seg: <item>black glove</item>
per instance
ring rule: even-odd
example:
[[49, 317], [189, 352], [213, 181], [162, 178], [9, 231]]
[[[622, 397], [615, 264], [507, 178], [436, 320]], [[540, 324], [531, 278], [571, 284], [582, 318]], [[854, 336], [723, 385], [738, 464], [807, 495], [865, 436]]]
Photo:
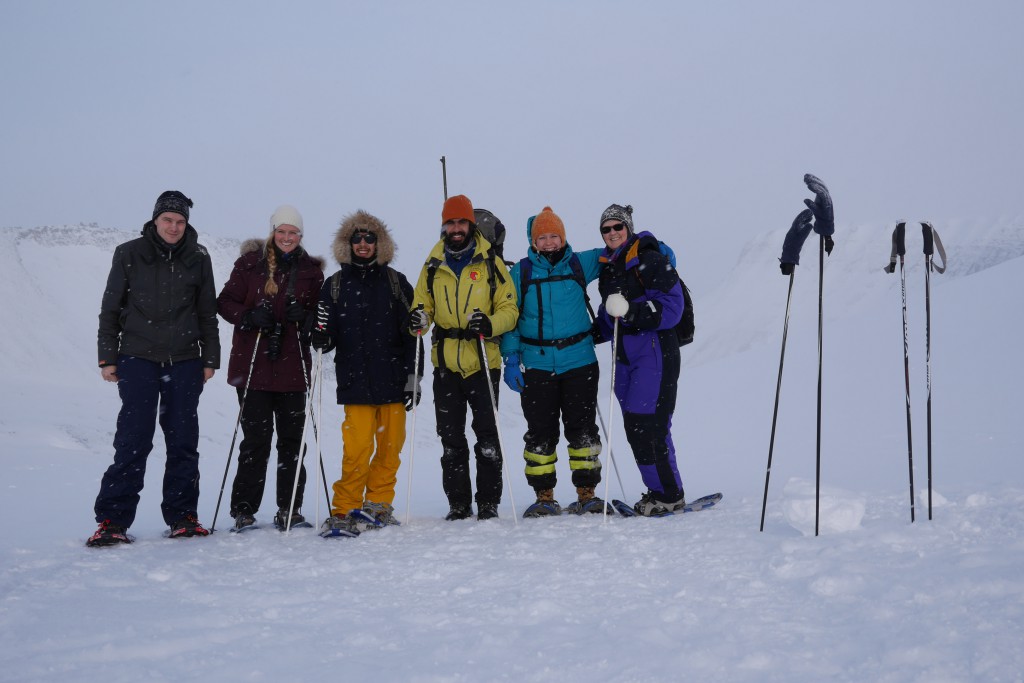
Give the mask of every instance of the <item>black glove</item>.
[[429, 324], [428, 317], [424, 309], [420, 308], [410, 311], [408, 322], [408, 327], [413, 333], [425, 331]]
[[811, 220], [814, 213], [809, 209], [805, 209], [797, 215], [785, 237], [780, 262], [780, 267], [783, 275], [789, 275], [793, 273], [795, 265], [799, 264], [800, 251], [804, 242], [811, 231], [812, 227]]
[[414, 374], [410, 373], [404, 393], [404, 398], [405, 410], [408, 412], [412, 410], [414, 406], [413, 402], [415, 397], [415, 405], [418, 405], [422, 397], [419, 380]]
[[275, 324], [273, 313], [269, 306], [265, 305], [261, 305], [248, 311], [244, 314], [241, 321], [243, 326], [248, 329], [258, 329], [265, 332], [273, 328]]
[[310, 343], [315, 350], [322, 352], [328, 351], [332, 346], [332, 340], [330, 335], [325, 331], [314, 328], [310, 334]]
[[285, 309], [285, 317], [288, 322], [304, 322], [306, 315], [306, 311], [303, 305], [294, 298], [290, 296]]
[[479, 311], [475, 311], [471, 315], [468, 322], [467, 329], [476, 334], [488, 338], [492, 336], [493, 328], [490, 320], [487, 315]]
[[606, 337], [596, 319], [592, 324], [590, 331], [592, 337], [595, 345], [609, 341], [609, 338]]
[[833, 206], [829, 191], [822, 181], [812, 174], [805, 174], [804, 180], [809, 190], [816, 195], [814, 201], [805, 198], [804, 202], [813, 213], [815, 220], [813, 228], [816, 233], [825, 237], [831, 236], [834, 232], [834, 217]]

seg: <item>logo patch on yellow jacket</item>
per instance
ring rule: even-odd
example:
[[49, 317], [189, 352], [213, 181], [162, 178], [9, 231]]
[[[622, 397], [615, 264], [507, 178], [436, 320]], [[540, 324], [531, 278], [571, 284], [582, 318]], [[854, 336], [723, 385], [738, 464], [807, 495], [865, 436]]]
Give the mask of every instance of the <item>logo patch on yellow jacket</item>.
[[481, 279], [481, 272], [477, 270], [471, 270], [469, 274], [470, 279], [475, 282]]

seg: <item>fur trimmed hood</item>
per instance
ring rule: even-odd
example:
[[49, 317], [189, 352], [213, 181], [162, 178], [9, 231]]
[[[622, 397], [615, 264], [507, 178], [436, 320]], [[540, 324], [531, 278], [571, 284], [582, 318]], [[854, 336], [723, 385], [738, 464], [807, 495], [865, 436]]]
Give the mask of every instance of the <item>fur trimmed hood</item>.
[[333, 255], [339, 264], [348, 264], [352, 262], [352, 250], [350, 242], [352, 235], [358, 230], [369, 232], [377, 237], [376, 250], [376, 263], [380, 265], [388, 265], [395, 257], [397, 247], [386, 224], [376, 217], [362, 210], [359, 210], [343, 219], [335, 236], [333, 247]]
[[[267, 240], [262, 238], [250, 238], [242, 241], [240, 247], [240, 256], [245, 256], [252, 253], [257, 252], [261, 255], [261, 259], [267, 244]], [[302, 251], [300, 255], [304, 255], [312, 261], [320, 270], [324, 270], [326, 266], [326, 260], [322, 257], [310, 255], [300, 244], [298, 249]]]

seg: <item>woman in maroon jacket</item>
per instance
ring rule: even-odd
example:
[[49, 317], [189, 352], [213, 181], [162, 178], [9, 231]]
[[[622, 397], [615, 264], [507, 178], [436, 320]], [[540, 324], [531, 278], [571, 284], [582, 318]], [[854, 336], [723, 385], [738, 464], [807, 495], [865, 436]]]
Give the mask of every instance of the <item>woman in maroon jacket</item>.
[[[312, 324], [323, 280], [324, 259], [309, 256], [302, 247], [302, 217], [293, 206], [280, 206], [271, 217], [271, 233], [267, 241], [255, 239], [244, 242], [229, 279], [218, 298], [218, 313], [229, 323], [235, 324], [227, 376], [228, 383], [237, 388], [241, 409], [242, 441], [239, 448], [238, 466], [232, 489], [230, 512], [235, 521], [234, 532], [254, 526], [263, 496], [275, 422], [277, 426], [276, 527], [283, 529], [287, 521], [304, 422], [306, 394], [311, 362], [307, 333]], [[299, 513], [305, 477], [302, 470], [290, 526], [310, 526]]]

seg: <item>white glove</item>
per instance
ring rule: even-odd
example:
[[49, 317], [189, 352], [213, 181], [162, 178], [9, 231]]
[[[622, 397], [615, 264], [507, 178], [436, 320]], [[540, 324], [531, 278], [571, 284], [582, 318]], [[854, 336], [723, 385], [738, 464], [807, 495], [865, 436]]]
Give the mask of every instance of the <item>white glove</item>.
[[629, 303], [621, 293], [615, 292], [608, 296], [605, 302], [605, 310], [612, 318], [620, 318], [626, 315], [629, 309]]

